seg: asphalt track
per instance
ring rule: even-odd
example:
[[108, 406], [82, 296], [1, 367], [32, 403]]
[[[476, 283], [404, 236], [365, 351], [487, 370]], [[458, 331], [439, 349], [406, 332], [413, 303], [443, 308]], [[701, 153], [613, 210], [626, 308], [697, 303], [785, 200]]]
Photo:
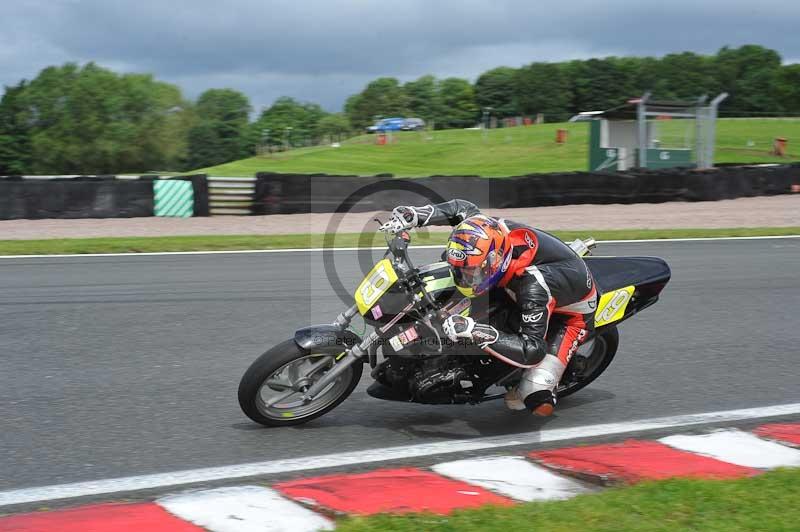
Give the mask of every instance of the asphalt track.
[[[621, 327], [621, 349], [607, 373], [592, 386], [561, 403], [555, 417], [542, 421], [522, 413], [507, 412], [500, 403], [471, 406], [429, 406], [381, 402], [366, 396], [367, 375], [353, 395], [336, 410], [309, 425], [288, 429], [263, 429], [240, 414], [235, 393], [241, 373], [258, 354], [305, 324], [329, 322], [344, 305], [330, 289], [319, 252], [124, 257], [0, 259], [0, 490], [365, 449], [573, 427], [585, 425], [800, 401], [800, 381], [796, 365], [800, 355], [800, 239], [774, 239], [652, 243], [603, 244], [601, 250], [610, 255], [660, 255], [672, 265], [673, 277], [660, 302]], [[337, 252], [335, 264], [345, 286], [353, 287], [360, 276], [354, 252]], [[434, 255], [432, 251], [417, 251], [419, 262]]]

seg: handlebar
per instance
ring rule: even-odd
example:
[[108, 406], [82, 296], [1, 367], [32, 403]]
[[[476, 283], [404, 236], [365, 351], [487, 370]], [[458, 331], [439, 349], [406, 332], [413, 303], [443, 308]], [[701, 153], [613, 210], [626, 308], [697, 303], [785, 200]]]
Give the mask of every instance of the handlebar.
[[425, 287], [425, 283], [420, 280], [415, 267], [408, 254], [408, 248], [412, 238], [407, 230], [400, 230], [400, 231], [388, 233], [394, 236], [387, 241], [389, 252], [403, 264], [412, 275], [407, 276], [407, 280], [415, 281], [412, 288], [422, 294], [422, 298], [431, 306], [435, 306], [435, 302], [428, 292]]

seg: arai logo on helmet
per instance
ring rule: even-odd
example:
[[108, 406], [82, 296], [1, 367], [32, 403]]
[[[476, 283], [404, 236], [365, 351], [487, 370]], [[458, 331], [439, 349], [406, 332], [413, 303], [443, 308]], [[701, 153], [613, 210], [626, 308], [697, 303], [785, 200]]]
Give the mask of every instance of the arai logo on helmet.
[[448, 256], [453, 259], [458, 261], [462, 261], [466, 260], [467, 256], [465, 252], [461, 250], [453, 248], [449, 248], [447, 252]]

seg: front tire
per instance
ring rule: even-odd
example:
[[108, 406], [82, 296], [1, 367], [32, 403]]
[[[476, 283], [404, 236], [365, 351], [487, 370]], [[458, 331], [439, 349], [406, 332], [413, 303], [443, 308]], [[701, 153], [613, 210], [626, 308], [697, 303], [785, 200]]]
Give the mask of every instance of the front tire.
[[[349, 367], [311, 402], [305, 403], [301, 400], [303, 386], [307, 387], [328, 370], [342, 350], [335, 347], [323, 347], [310, 352], [301, 349], [294, 340], [288, 340], [270, 349], [253, 362], [241, 379], [238, 390], [238, 398], [241, 409], [250, 419], [265, 426], [273, 427], [298, 425], [320, 417], [337, 406], [348, 397], [360, 380], [363, 370], [363, 363], [357, 362]], [[304, 373], [316, 369], [310, 376]]]

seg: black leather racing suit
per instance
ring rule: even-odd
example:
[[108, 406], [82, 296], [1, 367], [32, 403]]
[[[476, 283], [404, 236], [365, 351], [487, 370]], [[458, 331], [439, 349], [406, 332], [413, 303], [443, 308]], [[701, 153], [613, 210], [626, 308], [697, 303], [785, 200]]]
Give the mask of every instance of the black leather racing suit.
[[[499, 288], [504, 288], [512, 302], [512, 318], [508, 322], [520, 324], [515, 330], [498, 330], [497, 339], [490, 347], [514, 364], [529, 366], [538, 364], [546, 354], [556, 355], [565, 366], [577, 348], [593, 332], [597, 293], [591, 274], [585, 263], [571, 248], [556, 237], [548, 233], [522, 224], [500, 219], [500, 223], [508, 228], [513, 254], [506, 276], [499, 283]], [[455, 199], [447, 202], [415, 209], [420, 213], [419, 225], [457, 225], [465, 219], [481, 213], [476, 205], [464, 200]]]

